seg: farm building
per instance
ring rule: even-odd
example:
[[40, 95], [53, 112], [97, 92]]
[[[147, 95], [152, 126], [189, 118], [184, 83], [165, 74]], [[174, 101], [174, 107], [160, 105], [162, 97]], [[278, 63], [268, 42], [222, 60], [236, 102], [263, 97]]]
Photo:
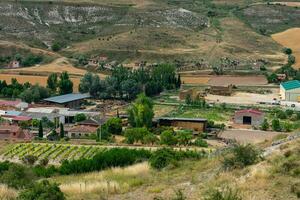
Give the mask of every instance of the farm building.
[[184, 90], [180, 91], [179, 95], [179, 99], [181, 100], [185, 100], [187, 97], [189, 95], [192, 101], [193, 100], [199, 99], [205, 96], [204, 95], [201, 91], [198, 91], [194, 89], [186, 89], [188, 90]]
[[161, 117], [163, 118], [158, 118], [156, 119], [159, 126], [173, 126], [173, 127], [189, 129], [199, 132], [204, 132], [206, 129], [207, 121], [206, 119], [196, 118], [173, 118]]
[[29, 140], [33, 137], [32, 136], [28, 131], [22, 130], [19, 126], [15, 125], [5, 124], [1, 124], [0, 127], [0, 139], [5, 140]]
[[291, 80], [293, 81], [288, 81], [280, 84], [280, 96], [281, 100], [287, 101], [300, 102], [300, 81], [296, 80]]
[[240, 110], [235, 112], [234, 118], [234, 122], [238, 124], [242, 124], [249, 125], [258, 126], [263, 122], [264, 118], [264, 113], [260, 111], [252, 109], [249, 109], [245, 110]]
[[92, 134], [96, 134], [97, 130], [98, 127], [83, 125], [77, 125], [69, 128], [65, 128], [65, 132], [69, 138], [77, 138], [88, 137]]
[[231, 96], [232, 92], [232, 90], [233, 86], [231, 85], [227, 85], [229, 86], [211, 86], [209, 92], [211, 93], [209, 94], [218, 95], [227, 96]]
[[3, 111], [3, 109], [7, 110], [15, 108], [15, 109], [22, 110], [23, 110], [29, 107], [28, 103], [20, 101], [0, 101], [0, 107]]
[[69, 108], [79, 108], [82, 101], [88, 98], [90, 98], [90, 96], [89, 94], [73, 93], [71, 94], [69, 94], [52, 97], [44, 99], [45, 102], [59, 106], [61, 106]]
[[20, 66], [20, 62], [16, 60], [11, 61], [8, 65], [8, 68], [19, 68]]

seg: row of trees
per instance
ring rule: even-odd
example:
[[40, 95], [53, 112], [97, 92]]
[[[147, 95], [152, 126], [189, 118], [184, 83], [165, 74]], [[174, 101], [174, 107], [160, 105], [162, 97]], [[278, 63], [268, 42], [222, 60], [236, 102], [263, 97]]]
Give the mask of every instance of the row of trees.
[[45, 59], [46, 58], [42, 55], [41, 54], [37, 55], [31, 54], [25, 55], [25, 56], [18, 53], [12, 56], [0, 56], [0, 65], [6, 65], [13, 60], [15, 60], [19, 61], [20, 65], [26, 67], [27, 67], [42, 63]]
[[287, 63], [280, 68], [275, 71], [275, 72], [270, 74], [266, 74], [267, 78], [269, 83], [277, 83], [279, 82], [278, 78], [276, 74], [285, 74], [286, 76], [286, 80], [294, 79], [295, 80], [300, 80], [300, 70], [297, 70], [292, 67], [295, 63], [296, 61], [295, 57], [291, 54], [293, 53], [292, 50], [289, 48], [284, 48], [283, 51], [288, 57], [288, 59]]
[[158, 94], [165, 89], [172, 89], [179, 88], [181, 84], [180, 76], [176, 75], [174, 66], [170, 64], [162, 64], [151, 70], [140, 69], [132, 71], [122, 66], [116, 67], [113, 70], [111, 76], [106, 77], [104, 80], [100, 80], [98, 74], [86, 73], [80, 82], [79, 89], [80, 92], [85, 93], [89, 92], [94, 98], [115, 98], [129, 100], [136, 98], [137, 95], [143, 91], [144, 91], [147, 96], [153, 96]]
[[9, 85], [5, 80], [1, 81], [0, 79], [0, 95], [4, 97], [11, 98], [20, 98], [24, 101], [29, 103], [34, 102], [39, 102], [41, 99], [46, 98], [53, 94], [57, 93], [58, 90], [59, 94], [65, 94], [72, 93], [73, 89], [73, 84], [69, 77], [68, 73], [67, 72], [63, 72], [59, 77], [56, 73], [50, 74], [47, 81], [47, 87], [44, 87], [37, 84], [33, 85], [28, 82], [26, 82], [23, 84], [20, 83], [14, 78], [11, 79], [11, 83]]

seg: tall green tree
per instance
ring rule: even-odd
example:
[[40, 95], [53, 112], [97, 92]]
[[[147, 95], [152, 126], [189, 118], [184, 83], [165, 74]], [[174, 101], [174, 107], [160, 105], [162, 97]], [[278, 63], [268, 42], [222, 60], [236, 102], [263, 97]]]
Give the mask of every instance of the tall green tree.
[[56, 73], [53, 73], [49, 75], [47, 81], [47, 89], [48, 87], [51, 91], [56, 92], [58, 84], [58, 77]]
[[133, 104], [132, 104], [128, 110], [129, 119], [128, 117], [129, 122], [132, 127], [146, 127], [150, 128], [152, 125], [152, 120], [154, 116], [153, 107], [153, 103], [151, 99], [150, 98], [145, 96], [145, 94], [140, 94]]
[[38, 136], [39, 138], [43, 138], [43, 125], [41, 120], [39, 123]]
[[59, 88], [59, 93], [62, 94], [68, 94], [73, 92], [73, 82], [70, 80], [68, 72], [64, 71], [66, 72], [64, 72], [60, 75], [60, 79], [58, 84]]
[[60, 138], [64, 138], [65, 136], [64, 126], [61, 122], [60, 124]]

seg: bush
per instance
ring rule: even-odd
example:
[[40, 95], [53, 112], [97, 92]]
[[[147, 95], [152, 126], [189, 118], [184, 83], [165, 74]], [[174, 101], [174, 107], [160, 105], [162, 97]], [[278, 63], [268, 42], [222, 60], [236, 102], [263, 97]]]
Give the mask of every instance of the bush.
[[178, 144], [183, 145], [188, 145], [190, 144], [192, 139], [193, 139], [193, 135], [192, 131], [188, 130], [179, 130], [181, 131], [177, 131], [176, 134], [176, 138], [178, 142]]
[[231, 149], [229, 153], [228, 153], [224, 156], [223, 165], [225, 169], [243, 168], [243, 167], [254, 164], [260, 160], [261, 159], [260, 155], [260, 151], [258, 150], [253, 146], [249, 144], [245, 145], [236, 145]]
[[131, 144], [137, 143], [139, 142], [143, 143], [143, 139], [144, 140], [146, 136], [151, 134], [148, 130], [148, 129], [144, 127], [145, 128], [129, 128], [125, 130], [125, 134], [124, 134], [126, 142], [126, 143]]
[[38, 158], [35, 156], [31, 155], [27, 155], [23, 157], [22, 160], [24, 164], [33, 165], [34, 165]]
[[291, 187], [291, 192], [295, 194], [296, 194], [297, 198], [300, 198], [300, 182], [296, 182], [298, 183], [294, 183]]
[[18, 200], [64, 200], [66, 199], [64, 195], [61, 191], [59, 187], [56, 183], [50, 183], [49, 181], [45, 180], [41, 181], [43, 182], [38, 182], [33, 185], [34, 186], [23, 191], [19, 194]]
[[163, 131], [160, 137], [161, 143], [161, 144], [170, 145], [176, 145], [178, 142], [176, 137], [173, 131], [171, 130], [165, 130], [167, 131]]
[[8, 169], [4, 171], [0, 177], [0, 182], [7, 185], [8, 187], [17, 188], [15, 189], [27, 188], [31, 186], [35, 178], [34, 174], [32, 174], [32, 171], [21, 165], [17, 164], [14, 164], [10, 163]]
[[290, 55], [292, 54], [292, 49], [290, 48], [284, 48], [283, 51], [285, 54]]
[[270, 126], [267, 119], [264, 119], [263, 123], [261, 124], [260, 129], [266, 131], [268, 130]]
[[176, 151], [170, 148], [162, 148], [160, 149], [159, 149], [153, 153], [149, 161], [149, 162], [151, 166], [152, 167], [156, 169], [162, 169], [166, 167], [171, 164], [177, 165], [177, 161], [185, 159], [200, 159], [206, 155], [206, 153], [205, 152], [189, 151]]
[[149, 161], [151, 166], [152, 167], [156, 169], [162, 169], [166, 167], [171, 163], [174, 163], [176, 161], [175, 158], [175, 152], [172, 150], [168, 148], [162, 148], [164, 149], [160, 149], [154, 152]]
[[278, 131], [279, 133], [282, 129], [282, 128], [278, 119], [273, 119], [272, 122], [272, 130], [274, 131]]
[[208, 143], [204, 140], [201, 138], [199, 137], [195, 140], [194, 144], [195, 146], [202, 147], [208, 147]]
[[83, 113], [78, 113], [80, 114], [76, 114], [74, 118], [75, 120], [75, 122], [79, 122], [83, 121], [87, 119], [86, 115]]
[[57, 169], [53, 166], [50, 166], [46, 168], [46, 167], [39, 165], [37, 166], [36, 166], [32, 169], [35, 175], [39, 177], [43, 177], [48, 178], [52, 176], [57, 173]]
[[59, 169], [59, 173], [66, 175], [71, 174], [82, 173], [86, 172], [97, 171], [112, 167], [122, 167], [134, 164], [134, 163], [141, 162], [150, 158], [152, 152], [145, 150], [141, 150], [122, 148], [112, 148], [114, 149], [105, 150], [96, 154], [92, 159], [83, 159], [68, 161], [63, 161], [63, 162]]
[[287, 119], [287, 115], [286, 112], [285, 112], [281, 110], [279, 110], [276, 115], [277, 118], [282, 119]]
[[223, 187], [225, 188], [215, 188], [208, 190], [208, 191], [204, 199], [207, 200], [242, 200], [242, 199], [238, 191], [228, 187]]
[[122, 120], [119, 118], [110, 118], [110, 120], [109, 118], [105, 124], [107, 124], [109, 133], [119, 135], [122, 133]]

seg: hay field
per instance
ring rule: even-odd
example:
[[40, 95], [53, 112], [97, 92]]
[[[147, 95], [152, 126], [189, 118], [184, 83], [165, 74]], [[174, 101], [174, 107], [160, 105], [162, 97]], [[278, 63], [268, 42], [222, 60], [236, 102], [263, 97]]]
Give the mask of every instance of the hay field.
[[[283, 46], [291, 48], [293, 50], [293, 54], [296, 58], [296, 64], [293, 66], [296, 67], [298, 70], [300, 67], [300, 28], [292, 28], [285, 31], [278, 33], [272, 35], [272, 38]], [[300, 6], [300, 1], [299, 4]]]
[[259, 76], [215, 76], [210, 79], [208, 83], [209, 85], [220, 86], [225, 86], [231, 84], [238, 86], [242, 86], [245, 85], [249, 86], [260, 85], [266, 85], [267, 83], [265, 76], [261, 75], [257, 75]]
[[207, 84], [209, 82], [210, 78], [209, 76], [197, 76], [185, 75], [181, 75], [181, 79], [184, 84]]
[[[37, 83], [42, 86], [46, 86], [47, 85], [47, 81], [48, 77], [46, 76], [42, 76], [26, 75], [8, 74], [0, 74], [0, 80], [4, 80], [8, 83], [11, 83], [11, 79], [14, 78], [16, 78], [17, 79], [19, 83], [23, 83], [28, 82], [32, 84], [36, 84]], [[71, 77], [71, 79], [73, 83], [73, 88], [74, 92], [76, 92], [78, 91], [78, 87], [80, 82], [80, 77]]]
[[[86, 70], [77, 68], [72, 65], [65, 57], [61, 57], [48, 64], [35, 66], [31, 67], [23, 68], [16, 69], [6, 70], [7, 71], [22, 73], [31, 74], [33, 75], [38, 74], [42, 74], [61, 73], [64, 71], [66, 71], [71, 75], [79, 76], [83, 76], [87, 71]], [[107, 76], [103, 74], [97, 74], [101, 77], [99, 78], [104, 78]]]
[[271, 4], [277, 4], [293, 7], [300, 7], [300, 2], [271, 2]]

